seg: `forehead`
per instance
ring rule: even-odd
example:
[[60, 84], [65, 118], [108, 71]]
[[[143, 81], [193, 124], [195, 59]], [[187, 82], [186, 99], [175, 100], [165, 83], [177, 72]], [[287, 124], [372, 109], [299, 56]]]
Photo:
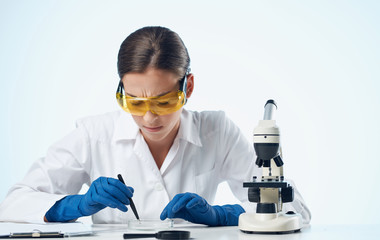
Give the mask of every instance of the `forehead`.
[[179, 81], [179, 77], [174, 73], [169, 71], [151, 68], [148, 68], [145, 72], [141, 73], [128, 73], [123, 76], [122, 81], [124, 86], [125, 92], [129, 95], [134, 96], [145, 97], [149, 97], [161, 95], [170, 91], [172, 91]]

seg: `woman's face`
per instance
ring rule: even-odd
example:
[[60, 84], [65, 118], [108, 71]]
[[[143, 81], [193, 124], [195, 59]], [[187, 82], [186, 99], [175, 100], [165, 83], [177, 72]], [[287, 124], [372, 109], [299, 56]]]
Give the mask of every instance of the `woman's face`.
[[[122, 80], [126, 94], [130, 96], [141, 97], [152, 97], [162, 95], [179, 89], [179, 80], [183, 77], [179, 77], [172, 72], [153, 68], [149, 68], [143, 73], [129, 73], [125, 74]], [[132, 116], [144, 137], [148, 141], [161, 142], [167, 140], [173, 140], [177, 133], [179, 127], [182, 108], [179, 111], [165, 115], [157, 115], [148, 110], [144, 116], [131, 115]], [[187, 97], [190, 97], [193, 87], [193, 77], [191, 73], [188, 77], [188, 93]]]

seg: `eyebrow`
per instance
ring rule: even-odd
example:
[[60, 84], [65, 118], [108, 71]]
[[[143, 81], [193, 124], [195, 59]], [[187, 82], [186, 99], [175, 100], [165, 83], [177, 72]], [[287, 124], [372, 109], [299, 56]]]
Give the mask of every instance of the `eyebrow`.
[[[173, 91], [168, 91], [163, 93], [162, 93], [158, 95], [152, 97], [158, 97], [163, 96]], [[127, 95], [131, 97], [138, 97], [132, 94], [130, 94], [126, 92]]]

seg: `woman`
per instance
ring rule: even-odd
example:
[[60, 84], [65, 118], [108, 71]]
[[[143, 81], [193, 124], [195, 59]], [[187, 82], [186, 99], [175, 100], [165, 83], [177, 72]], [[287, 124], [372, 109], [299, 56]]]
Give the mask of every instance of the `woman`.
[[[242, 183], [249, 180], [258, 170], [254, 163], [254, 149], [234, 124], [221, 112], [195, 112], [184, 110], [183, 106], [191, 96], [194, 88], [194, 76], [190, 71], [190, 59], [186, 48], [179, 36], [171, 30], [161, 27], [146, 27], [136, 31], [126, 38], [120, 48], [118, 59], [118, 69], [120, 80], [117, 90], [117, 101], [123, 110], [78, 120], [76, 129], [49, 149], [46, 157], [37, 161], [31, 168], [23, 181], [13, 186], [0, 208], [0, 220], [36, 222], [42, 221], [57, 222], [74, 221], [80, 217], [92, 215], [93, 223], [124, 223], [136, 217], [126, 208], [132, 196], [141, 219], [152, 219], [180, 218], [196, 223], [203, 223], [211, 226], [224, 225], [237, 225], [239, 215], [247, 210], [255, 210], [247, 200], [247, 189], [242, 188]], [[234, 194], [243, 204], [217, 206], [211, 206], [208, 202], [213, 202], [218, 184], [226, 180]], [[285, 205], [285, 210], [291, 210], [302, 214], [305, 222], [309, 221], [311, 215], [297, 191], [295, 202]], [[86, 194], [77, 194], [84, 183], [90, 186]], [[126, 186], [114, 177], [120, 173], [124, 178]]]

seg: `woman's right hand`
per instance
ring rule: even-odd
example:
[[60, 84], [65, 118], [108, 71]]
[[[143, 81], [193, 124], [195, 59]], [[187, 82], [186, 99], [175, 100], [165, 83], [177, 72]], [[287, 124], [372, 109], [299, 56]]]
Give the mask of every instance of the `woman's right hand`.
[[126, 206], [130, 204], [129, 198], [133, 196], [134, 189], [125, 185], [118, 180], [113, 178], [99, 177], [91, 185], [86, 194], [82, 195], [69, 195], [58, 201], [49, 209], [45, 216], [45, 221], [52, 222], [65, 222], [75, 220], [80, 217], [91, 215], [107, 207], [116, 208], [124, 212], [128, 210]]
[[105, 208], [106, 207], [117, 208], [125, 213], [128, 209], [125, 205], [130, 205], [129, 197], [130, 199], [133, 195], [134, 190], [132, 187], [128, 187], [117, 179], [104, 177], [100, 177], [94, 181], [85, 195], [81, 199], [78, 207], [83, 216], [88, 216], [93, 214]]

